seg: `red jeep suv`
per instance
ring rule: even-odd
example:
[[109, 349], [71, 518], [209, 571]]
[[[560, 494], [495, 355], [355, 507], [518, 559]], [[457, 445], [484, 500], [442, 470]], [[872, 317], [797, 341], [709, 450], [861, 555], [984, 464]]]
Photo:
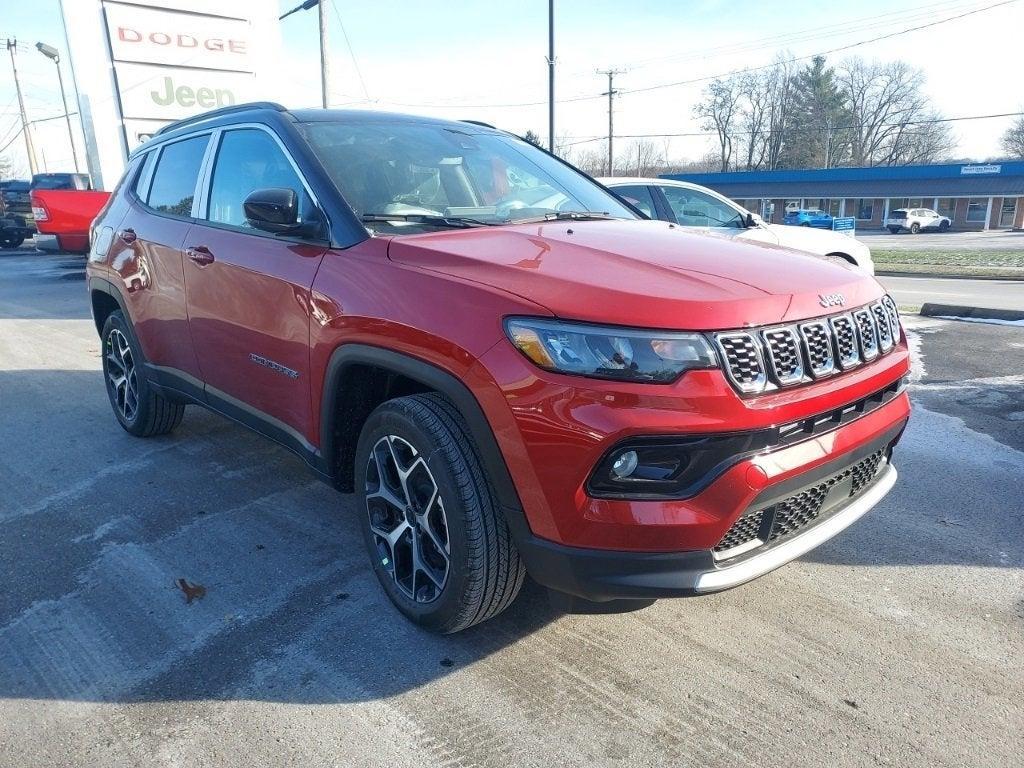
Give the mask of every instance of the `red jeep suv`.
[[511, 603], [526, 576], [585, 605], [706, 593], [738, 585], [778, 567], [841, 531], [882, 499], [897, 479], [890, 458], [909, 416], [908, 351], [894, 304], [875, 280], [846, 265], [786, 250], [684, 231], [669, 222], [650, 221], [576, 169], [513, 135], [479, 124], [358, 111], [289, 111], [272, 103], [229, 107], [167, 126], [134, 152], [119, 187], [93, 225], [87, 278], [110, 402], [123, 429], [142, 437], [168, 433], [180, 423], [186, 404], [202, 404], [291, 448], [340, 491], [355, 492], [371, 566], [391, 600], [410, 619], [436, 631], [454, 632], [496, 615]]

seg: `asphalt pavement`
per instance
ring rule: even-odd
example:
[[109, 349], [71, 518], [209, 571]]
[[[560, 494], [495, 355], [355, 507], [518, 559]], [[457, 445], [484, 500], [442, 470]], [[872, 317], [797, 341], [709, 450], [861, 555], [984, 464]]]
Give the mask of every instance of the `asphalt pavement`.
[[878, 279], [901, 305], [921, 306], [925, 302], [992, 309], [1024, 310], [1024, 280], [974, 279], [879, 275]]
[[[175, 435], [148, 440], [133, 439], [117, 426], [103, 390], [98, 340], [88, 315], [80, 258], [0, 254], [0, 753], [0, 766], [304, 766], [827, 766], [1018, 766], [1024, 746], [1024, 503], [1020, 489], [1024, 471], [1024, 340], [1019, 329], [908, 317], [915, 354], [914, 415], [894, 458], [901, 479], [881, 505], [831, 542], [758, 581], [719, 595], [657, 603], [641, 611], [613, 615], [565, 615], [553, 609], [540, 589], [529, 588], [503, 616], [454, 637], [435, 637], [413, 628], [389, 605], [368, 567], [352, 499], [319, 482], [289, 452], [219, 417], [191, 407]], [[177, 580], [204, 587], [203, 597], [187, 602]]]
[[954, 250], [961, 251], [1024, 251], [1024, 232], [1010, 230], [970, 231], [924, 232], [914, 235], [905, 232], [894, 235], [882, 229], [857, 230], [856, 237], [861, 239], [873, 250], [942, 251]]

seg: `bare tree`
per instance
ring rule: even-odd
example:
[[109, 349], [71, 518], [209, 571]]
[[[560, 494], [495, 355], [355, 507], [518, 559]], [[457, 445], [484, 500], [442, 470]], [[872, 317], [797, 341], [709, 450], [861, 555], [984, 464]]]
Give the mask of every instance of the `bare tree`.
[[631, 143], [627, 148], [616, 160], [616, 167], [639, 177], [653, 177], [660, 173], [665, 165], [666, 153], [653, 141], [649, 139], [640, 139]]
[[1024, 159], [1024, 116], [1021, 116], [1013, 123], [1001, 137], [1001, 148], [1011, 157]]
[[884, 63], [866, 61], [857, 57], [845, 60], [837, 70], [837, 80], [846, 102], [850, 122], [839, 131], [849, 143], [850, 162], [854, 165], [889, 165], [933, 162], [946, 156], [955, 148], [956, 142], [948, 125], [937, 121], [941, 117], [930, 105], [930, 101], [921, 86], [925, 76], [922, 72], [900, 61]]
[[693, 108], [694, 117], [700, 118], [702, 130], [714, 130], [717, 134], [720, 150], [719, 155], [721, 172], [728, 171], [733, 158], [733, 133], [736, 129], [738, 107], [741, 97], [738, 79], [734, 77], [715, 79], [704, 89], [704, 99]]

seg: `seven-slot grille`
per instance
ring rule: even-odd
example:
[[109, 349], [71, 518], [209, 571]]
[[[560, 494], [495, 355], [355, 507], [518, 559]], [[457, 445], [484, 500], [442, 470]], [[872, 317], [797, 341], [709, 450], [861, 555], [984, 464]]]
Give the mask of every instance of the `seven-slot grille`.
[[839, 473], [824, 481], [764, 508], [749, 510], [737, 519], [714, 549], [716, 560], [728, 559], [790, 536], [815, 523], [821, 514], [823, 505], [833, 487], [849, 479], [851, 484], [844, 500], [854, 498], [864, 490], [876, 476], [886, 453], [885, 449], [880, 449]]
[[870, 361], [894, 349], [900, 338], [899, 319], [895, 304], [888, 295], [883, 300], [856, 309], [851, 312], [803, 322], [795, 326], [787, 325], [748, 331], [733, 331], [717, 333], [714, 337], [722, 357], [726, 374], [736, 389], [745, 394], [754, 394], [778, 387], [787, 387], [830, 376], [838, 370], [845, 371]]

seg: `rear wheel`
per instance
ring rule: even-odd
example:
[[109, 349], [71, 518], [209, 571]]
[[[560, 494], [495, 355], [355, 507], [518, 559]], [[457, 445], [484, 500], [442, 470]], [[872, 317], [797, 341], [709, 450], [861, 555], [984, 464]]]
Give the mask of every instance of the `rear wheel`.
[[807, 222], [803, 222], [799, 225], [805, 227], [809, 227], [811, 223]]
[[950, 221], [942, 221], [939, 225], [940, 232], [947, 232], [950, 228]]
[[888, 229], [892, 235], [893, 233], [894, 235], [899, 233], [899, 227], [890, 226]]
[[158, 392], [147, 379], [142, 365], [143, 359], [123, 314], [116, 310], [107, 318], [102, 332], [103, 348], [102, 366], [108, 395], [116, 418], [124, 429], [135, 436], [146, 437], [167, 434], [180, 424], [184, 413], [185, 405], [171, 401]]
[[910, 233], [914, 235], [919, 234], [921, 228], [919, 223], [915, 222], [910, 225]]
[[357, 479], [364, 537], [374, 570], [390, 600], [407, 618], [433, 631], [451, 634], [488, 619], [503, 611], [518, 594], [526, 572], [462, 418], [449, 401], [436, 394], [421, 394], [387, 401], [371, 413], [360, 435], [356, 457]]
[[0, 236], [0, 247], [7, 249], [15, 249], [21, 246], [24, 241], [24, 237], [9, 235]]

